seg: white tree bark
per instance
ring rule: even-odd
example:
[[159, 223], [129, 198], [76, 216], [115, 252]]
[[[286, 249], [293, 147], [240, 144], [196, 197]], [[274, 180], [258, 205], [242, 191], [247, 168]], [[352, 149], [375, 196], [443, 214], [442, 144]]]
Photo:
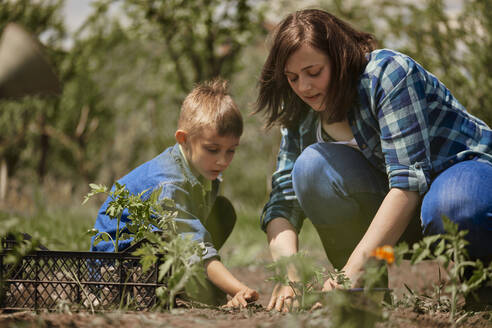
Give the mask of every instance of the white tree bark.
[[7, 164], [5, 160], [6, 159], [2, 159], [0, 165], [0, 201], [2, 201], [5, 199], [7, 190], [8, 176]]

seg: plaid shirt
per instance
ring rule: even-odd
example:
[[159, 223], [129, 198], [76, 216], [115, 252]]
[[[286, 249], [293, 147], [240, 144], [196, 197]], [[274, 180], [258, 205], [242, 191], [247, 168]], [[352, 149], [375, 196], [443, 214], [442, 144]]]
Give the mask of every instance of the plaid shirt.
[[[474, 159], [492, 164], [492, 131], [484, 122], [468, 113], [444, 85], [433, 75], [424, 69], [410, 57], [391, 50], [384, 49], [374, 51], [368, 55], [368, 63], [360, 78], [358, 89], [358, 104], [349, 112], [348, 120], [360, 150], [370, 163], [388, 175], [389, 187], [418, 192], [422, 195], [426, 193], [433, 179], [441, 172], [455, 163], [466, 160]], [[296, 198], [292, 185], [291, 173], [295, 160], [305, 148], [316, 141], [316, 127], [318, 120], [315, 111], [310, 111], [302, 121], [297, 129], [281, 128], [282, 138], [277, 163], [277, 168], [272, 178], [272, 190], [269, 202], [265, 205], [261, 219], [262, 230], [275, 217], [285, 217], [299, 230], [305, 217]]]

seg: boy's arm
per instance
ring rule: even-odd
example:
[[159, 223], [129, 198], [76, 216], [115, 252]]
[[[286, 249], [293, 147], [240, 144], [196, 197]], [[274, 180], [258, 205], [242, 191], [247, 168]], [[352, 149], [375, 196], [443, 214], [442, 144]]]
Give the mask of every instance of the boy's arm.
[[183, 236], [191, 234], [193, 241], [202, 242], [205, 246], [205, 250], [202, 258], [204, 262], [207, 275], [209, 279], [212, 283], [232, 297], [226, 306], [238, 307], [247, 305], [247, 301], [256, 301], [259, 297], [257, 292], [249, 288], [236, 279], [217, 258], [218, 253], [213, 244], [210, 234], [202, 223], [203, 222], [188, 210], [194, 207], [190, 205], [194, 201], [189, 191], [175, 184], [166, 184], [161, 194], [162, 198], [166, 197], [174, 200], [178, 215], [174, 220], [177, 226], [178, 233]]
[[235, 278], [229, 270], [216, 258], [213, 258], [205, 261], [205, 267], [208, 278], [212, 283], [231, 296], [232, 298], [227, 304], [227, 306], [236, 307], [246, 307], [248, 302], [256, 301], [259, 297], [258, 293], [245, 285]]

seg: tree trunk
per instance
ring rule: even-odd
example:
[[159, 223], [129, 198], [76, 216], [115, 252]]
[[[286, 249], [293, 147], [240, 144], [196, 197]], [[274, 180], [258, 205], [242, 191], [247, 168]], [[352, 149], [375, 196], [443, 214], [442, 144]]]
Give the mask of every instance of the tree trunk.
[[43, 113], [41, 117], [40, 128], [40, 141], [39, 139], [40, 145], [40, 158], [38, 164], [38, 174], [39, 182], [42, 183], [46, 174], [46, 166], [49, 149], [49, 136], [46, 130], [46, 117]]
[[7, 164], [5, 160], [6, 159], [2, 159], [0, 165], [0, 202], [3, 202], [6, 196], [8, 180], [8, 171]]

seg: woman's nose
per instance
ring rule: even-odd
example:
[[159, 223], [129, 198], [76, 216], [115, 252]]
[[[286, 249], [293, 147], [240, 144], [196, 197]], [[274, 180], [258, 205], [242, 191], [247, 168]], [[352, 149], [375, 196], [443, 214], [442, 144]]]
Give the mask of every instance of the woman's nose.
[[311, 85], [308, 79], [303, 78], [299, 78], [299, 91], [302, 92], [308, 91], [311, 87]]

